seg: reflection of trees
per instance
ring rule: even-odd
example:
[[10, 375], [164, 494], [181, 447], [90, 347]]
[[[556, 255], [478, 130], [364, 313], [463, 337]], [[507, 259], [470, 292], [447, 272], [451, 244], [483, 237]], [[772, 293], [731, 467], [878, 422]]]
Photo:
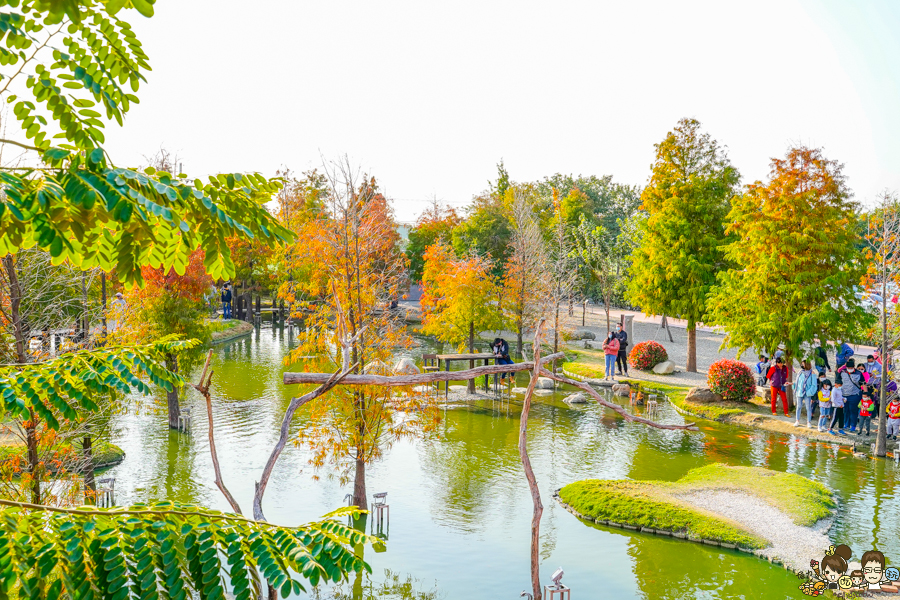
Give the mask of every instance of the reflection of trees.
[[423, 589], [423, 583], [409, 575], [402, 576], [397, 572], [386, 569], [384, 579], [376, 583], [366, 574], [364, 584], [355, 587], [352, 583], [345, 582], [329, 588], [315, 588], [312, 593], [312, 597], [316, 600], [436, 600], [445, 597], [438, 592], [436, 586], [429, 589]]
[[719, 550], [698, 544], [665, 537], [634, 533], [631, 537], [628, 553], [633, 559], [635, 580], [645, 599], [673, 600], [687, 598], [783, 598], [796, 596], [798, 583], [796, 576], [784, 569], [753, 556], [732, 551]]

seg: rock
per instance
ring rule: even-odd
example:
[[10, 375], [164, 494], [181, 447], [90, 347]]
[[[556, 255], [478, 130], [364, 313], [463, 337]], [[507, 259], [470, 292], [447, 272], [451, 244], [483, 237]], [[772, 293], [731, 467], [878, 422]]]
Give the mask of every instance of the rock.
[[464, 394], [468, 393], [468, 385], [461, 385], [455, 384], [457, 385], [449, 385], [449, 392], [460, 393]]
[[656, 374], [663, 375], [672, 374], [675, 369], [675, 364], [671, 361], [664, 361], [653, 367], [653, 372]]
[[580, 329], [575, 331], [570, 334], [569, 339], [574, 340], [592, 340], [596, 339], [596, 335], [594, 332], [584, 329]]
[[629, 397], [631, 393], [631, 389], [629, 384], [613, 384], [611, 389], [614, 395], [622, 397]]
[[554, 389], [554, 382], [552, 379], [544, 377], [539, 377], [535, 387], [538, 389], [547, 389], [551, 390]]
[[416, 365], [413, 359], [409, 357], [404, 357], [398, 361], [393, 370], [394, 373], [400, 375], [404, 374], [408, 375], [419, 374], [421, 371]]
[[383, 362], [379, 360], [375, 360], [368, 363], [364, 366], [363, 372], [364, 374], [385, 375], [389, 375], [390, 371], [389, 367]]
[[588, 402], [587, 396], [583, 393], [579, 392], [568, 396], [563, 400], [567, 403], [574, 404], [583, 404]]
[[689, 391], [684, 401], [703, 404], [706, 403], [718, 403], [723, 401], [722, 396], [713, 392], [709, 388], [692, 387]]
[[536, 388], [533, 393], [534, 395], [541, 396], [548, 396], [553, 394], [555, 390], [549, 389], [544, 389]]
[[516, 394], [523, 394], [523, 395], [527, 392], [527, 388], [525, 387], [516, 387], [512, 388], [511, 393]]

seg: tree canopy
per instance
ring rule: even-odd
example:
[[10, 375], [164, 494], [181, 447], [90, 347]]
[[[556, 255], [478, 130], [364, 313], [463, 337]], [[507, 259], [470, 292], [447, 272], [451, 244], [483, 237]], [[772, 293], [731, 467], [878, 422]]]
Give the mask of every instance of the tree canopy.
[[725, 241], [724, 219], [739, 180], [739, 173], [730, 163], [724, 151], [710, 135], [700, 131], [700, 123], [693, 119], [682, 119], [663, 141], [656, 145], [656, 156], [649, 185], [641, 193], [642, 206], [648, 213], [640, 245], [633, 253], [628, 298], [646, 312], [680, 317], [688, 321], [688, 351], [687, 370], [696, 372], [696, 351], [694, 340], [695, 325], [706, 318], [708, 296], [716, 280], [716, 273], [725, 266], [725, 257], [721, 247]]

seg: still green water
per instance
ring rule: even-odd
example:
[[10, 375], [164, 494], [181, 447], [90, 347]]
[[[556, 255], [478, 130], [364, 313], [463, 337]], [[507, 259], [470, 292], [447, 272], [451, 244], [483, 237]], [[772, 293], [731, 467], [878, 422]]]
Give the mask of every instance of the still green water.
[[[677, 479], [692, 468], [713, 462], [759, 466], [795, 473], [823, 482], [839, 494], [839, 514], [830, 534], [834, 542], [850, 544], [855, 557], [874, 546], [895, 560], [900, 556], [900, 508], [894, 489], [898, 474], [893, 462], [855, 459], [845, 450], [792, 437], [776, 436], [700, 421], [701, 432], [656, 430], [632, 424], [593, 404], [571, 407], [561, 401], [566, 393], [536, 398], [529, 423], [529, 451], [545, 506], [541, 529], [542, 580], [561, 566], [575, 598], [801, 598], [797, 577], [750, 555], [652, 535], [584, 524], [551, 500], [552, 490], [582, 478]], [[368, 469], [368, 493], [388, 491], [391, 519], [386, 553], [365, 552], [374, 575], [343, 588], [320, 590], [316, 598], [518, 598], [520, 590], [529, 589], [529, 546], [532, 505], [517, 449], [521, 397], [510, 402], [489, 402], [448, 411], [438, 434], [423, 440], [396, 443], [383, 460]], [[276, 440], [283, 412], [295, 388], [282, 385], [282, 359], [293, 343], [289, 330], [264, 329], [218, 348], [213, 360], [216, 441], [225, 482], [246, 513], [250, 511], [253, 486]], [[124, 462], [109, 472], [116, 478], [117, 504], [169, 499], [229, 510], [214, 483], [203, 400], [191, 392], [184, 404], [194, 406], [194, 435], [168, 431], [163, 414], [146, 401], [118, 417], [113, 440], [128, 453]], [[321, 472], [316, 480], [305, 450], [288, 444], [269, 483], [263, 506], [270, 521], [285, 525], [302, 524], [342, 505], [349, 488]], [[669, 404], [662, 405], [658, 420], [668, 423], [684, 422]], [[302, 408], [294, 420], [295, 431], [305, 423]]]

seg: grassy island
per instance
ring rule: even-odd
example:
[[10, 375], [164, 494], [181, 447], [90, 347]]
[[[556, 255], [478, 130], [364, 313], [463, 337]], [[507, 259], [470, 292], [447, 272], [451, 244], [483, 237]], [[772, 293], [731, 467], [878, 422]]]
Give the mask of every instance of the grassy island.
[[784, 512], [799, 526], [808, 527], [832, 515], [835, 505], [832, 492], [823, 485], [800, 476], [754, 467], [741, 467], [714, 464], [691, 470], [676, 482], [612, 480], [583, 480], [565, 486], [559, 492], [559, 500], [587, 519], [626, 526], [670, 532], [694, 540], [707, 540], [753, 549], [765, 547], [768, 543], [727, 518], [696, 507], [680, 498], [696, 492], [709, 491], [729, 491], [753, 495]]

